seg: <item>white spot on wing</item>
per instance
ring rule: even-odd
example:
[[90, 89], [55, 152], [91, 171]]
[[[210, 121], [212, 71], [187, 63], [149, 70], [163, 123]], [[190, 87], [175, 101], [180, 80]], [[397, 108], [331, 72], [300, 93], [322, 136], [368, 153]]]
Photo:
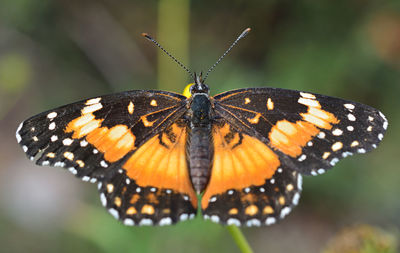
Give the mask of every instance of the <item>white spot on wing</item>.
[[239, 220], [234, 218], [229, 218], [227, 221], [227, 225], [231, 225], [240, 226], [241, 224]]
[[187, 213], [182, 213], [179, 217], [180, 221], [186, 221], [188, 218], [189, 217]]
[[103, 206], [106, 206], [107, 204], [107, 200], [104, 193], [101, 193], [100, 195], [100, 199]]
[[67, 138], [62, 141], [65, 146], [70, 146], [73, 142], [73, 140], [69, 138]]
[[347, 115], [347, 116], [350, 121], [355, 121], [356, 119], [354, 115], [350, 113]]
[[25, 146], [22, 146], [23, 151], [26, 152], [28, 151], [28, 147], [24, 145]]
[[50, 123], [48, 129], [50, 130], [54, 130], [56, 126], [55, 122], [51, 122], [53, 123]]
[[345, 107], [350, 110], [352, 110], [356, 107], [352, 104], [344, 104], [344, 108]]
[[73, 167], [68, 168], [68, 170], [74, 175], [78, 174], [77, 173], [77, 170]]
[[52, 112], [48, 114], [47, 117], [47, 118], [51, 120], [55, 118], [57, 116], [57, 112]]
[[51, 137], [51, 141], [54, 142], [58, 140], [58, 136], [56, 135], [52, 135]]
[[172, 219], [169, 217], [164, 217], [166, 218], [162, 218], [159, 222], [160, 227], [161, 226], [170, 225], [172, 224]]
[[339, 160], [338, 158], [334, 158], [330, 161], [330, 165], [334, 166]]
[[300, 190], [302, 190], [302, 180], [303, 182], [302, 175], [300, 174], [298, 174], [297, 184], [297, 188]]
[[80, 143], [81, 148], [82, 147], [86, 147], [88, 144], [89, 143], [85, 140], [82, 140]]
[[56, 162], [54, 165], [54, 167], [64, 167], [65, 165], [65, 163], [63, 162]]
[[363, 148], [361, 148], [356, 151], [359, 153], [366, 153], [366, 150]]
[[385, 130], [386, 130], [388, 126], [388, 122], [386, 120], [383, 124], [384, 131]]
[[311, 107], [318, 107], [316, 108], [320, 107], [320, 105], [318, 101], [316, 100], [309, 99], [301, 97], [298, 99], [298, 103]]
[[124, 218], [123, 224], [127, 226], [134, 226], [134, 221], [132, 219], [128, 218], [126, 218], [125, 220]]
[[379, 114], [386, 122], [387, 120], [384, 114], [383, 113], [379, 111]]
[[19, 132], [22, 128], [23, 127], [23, 123], [24, 122], [20, 123], [16, 131], [16, 138], [18, 143], [20, 143], [22, 139], [19, 133]]
[[246, 226], [250, 227], [254, 226], [258, 226], [257, 227], [261, 225], [261, 222], [257, 219], [251, 219], [246, 222]]
[[211, 221], [217, 223], [219, 223], [220, 219], [217, 215], [212, 215], [210, 218]]
[[108, 166], [108, 165], [103, 159], [100, 163], [100, 164], [102, 167], [107, 168]]
[[117, 210], [112, 208], [108, 210], [111, 215], [116, 219], [119, 219], [119, 214]]
[[300, 195], [298, 192], [294, 194], [292, 202], [294, 205], [298, 205], [300, 197]]
[[276, 219], [274, 217], [270, 217], [266, 219], [265, 222], [266, 225], [271, 225], [276, 223]]
[[141, 226], [146, 226], [153, 225], [153, 221], [151, 219], [145, 218], [143, 219], [139, 222], [140, 227]]
[[342, 135], [343, 131], [340, 129], [337, 128], [333, 130], [332, 133], [333, 135], [338, 136]]
[[353, 155], [353, 153], [351, 152], [344, 152], [342, 153], [342, 157], [346, 158], [345, 157]]
[[289, 207], [285, 207], [281, 210], [280, 217], [282, 219], [291, 212], [291, 208]]
[[99, 96], [98, 98], [96, 98], [90, 99], [86, 101], [85, 105], [90, 105], [99, 103], [101, 99]]
[[300, 95], [305, 98], [312, 99], [316, 99], [315, 95], [308, 93], [304, 92], [300, 92]]
[[303, 161], [306, 159], [306, 155], [304, 154], [302, 154], [298, 159], [298, 161], [302, 162]]
[[96, 103], [98, 104], [87, 105], [89, 106], [84, 107], [81, 111], [82, 114], [86, 114], [97, 111], [103, 108], [102, 104], [100, 103]]

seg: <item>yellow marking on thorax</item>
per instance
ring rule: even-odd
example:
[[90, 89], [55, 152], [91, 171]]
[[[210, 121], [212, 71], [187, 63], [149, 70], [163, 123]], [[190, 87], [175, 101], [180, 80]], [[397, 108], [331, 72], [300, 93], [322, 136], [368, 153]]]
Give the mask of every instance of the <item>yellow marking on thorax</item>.
[[188, 98], [192, 97], [191, 96], [190, 88], [193, 84], [194, 86], [194, 83], [189, 83], [184, 89], [183, 91], [183, 95]]

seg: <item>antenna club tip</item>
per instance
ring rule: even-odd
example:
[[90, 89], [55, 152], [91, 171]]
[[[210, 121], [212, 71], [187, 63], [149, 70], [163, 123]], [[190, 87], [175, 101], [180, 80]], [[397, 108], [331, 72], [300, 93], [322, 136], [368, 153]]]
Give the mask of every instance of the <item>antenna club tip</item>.
[[247, 33], [251, 31], [251, 28], [246, 28], [245, 31]]
[[141, 36], [145, 37], [150, 36], [146, 33], [141, 33]]

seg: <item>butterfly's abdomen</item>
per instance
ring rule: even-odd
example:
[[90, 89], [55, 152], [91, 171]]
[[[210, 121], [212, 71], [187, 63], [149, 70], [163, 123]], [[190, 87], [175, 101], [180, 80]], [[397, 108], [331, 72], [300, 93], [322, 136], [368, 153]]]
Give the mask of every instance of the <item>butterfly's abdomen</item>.
[[213, 154], [213, 148], [211, 136], [211, 123], [210, 116], [211, 104], [208, 95], [204, 93], [194, 94], [193, 97], [189, 112], [190, 122], [190, 131], [187, 144], [187, 154], [189, 166], [189, 172], [193, 186], [197, 193], [201, 193], [205, 188], [209, 180], [211, 165]]
[[213, 149], [211, 137], [211, 128], [207, 127], [194, 127], [191, 131], [189, 136], [187, 149], [188, 153], [189, 167], [189, 171], [192, 183], [197, 193], [201, 193], [205, 188], [209, 180], [211, 170], [211, 166], [213, 154]]

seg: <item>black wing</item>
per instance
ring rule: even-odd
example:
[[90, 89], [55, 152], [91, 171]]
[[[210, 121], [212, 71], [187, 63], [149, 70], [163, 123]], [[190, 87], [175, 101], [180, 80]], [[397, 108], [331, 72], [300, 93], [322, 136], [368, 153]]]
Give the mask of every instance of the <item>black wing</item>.
[[[196, 204], [196, 197], [191, 188], [187, 187], [190, 183], [188, 175], [184, 173], [184, 166], [175, 163], [187, 164], [181, 159], [174, 159], [175, 165], [169, 169], [182, 169], [171, 174], [180, 175], [181, 184], [171, 187], [171, 180], [164, 174], [160, 173], [164, 178], [154, 177], [155, 181], [151, 181], [147, 176], [152, 174], [158, 167], [150, 166], [154, 154], [162, 154], [157, 162], [161, 162], [173, 154], [185, 152], [184, 148], [174, 142], [179, 141], [185, 143], [186, 128], [176, 124], [186, 111], [186, 97], [173, 93], [158, 91], [130, 91], [116, 94], [97, 97], [57, 108], [34, 116], [19, 125], [16, 135], [17, 140], [29, 158], [36, 161], [37, 165], [46, 165], [64, 167], [83, 180], [93, 182], [100, 181], [99, 186], [102, 201], [107, 207], [113, 216], [119, 218], [129, 225], [169, 224], [193, 216], [194, 210], [192, 202]], [[143, 148], [150, 145], [152, 150], [143, 153]], [[135, 164], [132, 160], [141, 161], [145, 164]]]

